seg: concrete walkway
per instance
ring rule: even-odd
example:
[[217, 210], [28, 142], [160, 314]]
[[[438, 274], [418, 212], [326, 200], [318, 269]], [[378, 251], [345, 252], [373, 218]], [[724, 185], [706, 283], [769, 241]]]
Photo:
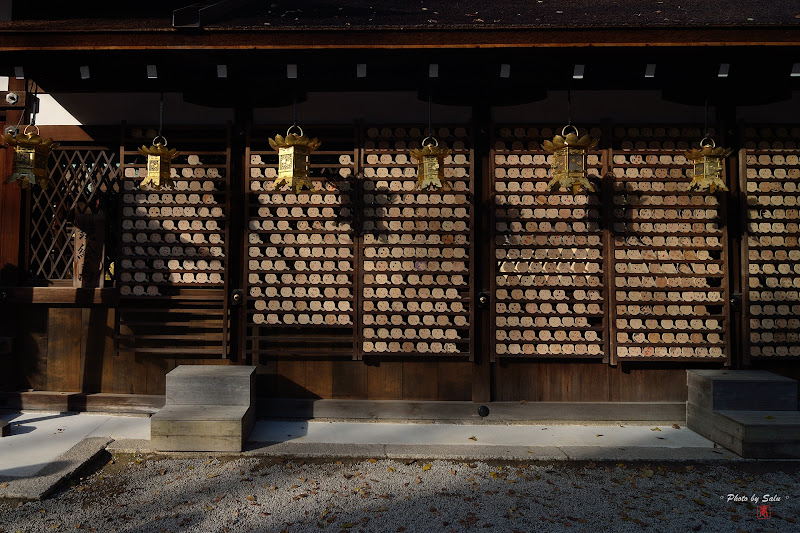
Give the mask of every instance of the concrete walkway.
[[[521, 461], [588, 460], [666, 460], [685, 461], [735, 460], [739, 457], [685, 427], [618, 424], [606, 425], [509, 425], [429, 423], [367, 423], [312, 421], [295, 422], [259, 420], [250, 436], [245, 455], [284, 456], [319, 458], [428, 458], [432, 459]], [[11, 423], [11, 436], [0, 438], [0, 498], [42, 499], [85, 464], [105, 451], [141, 453], [149, 452], [150, 419], [146, 417], [46, 412], [0, 413], [0, 418]]]

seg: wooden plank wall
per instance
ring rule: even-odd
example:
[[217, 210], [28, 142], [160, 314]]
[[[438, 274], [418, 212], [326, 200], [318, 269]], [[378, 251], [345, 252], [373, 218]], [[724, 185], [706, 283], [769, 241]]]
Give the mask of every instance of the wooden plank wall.
[[164, 394], [166, 373], [180, 364], [229, 364], [228, 360], [166, 357], [127, 353], [118, 356], [114, 355], [114, 309], [101, 306], [87, 308], [65, 307], [50, 307], [43, 305], [23, 305], [20, 309], [21, 321], [27, 326], [17, 337], [14, 349], [13, 364], [16, 378], [11, 385], [14, 389], [27, 389], [68, 392], [139, 394]]
[[[472, 363], [447, 361], [437, 362], [381, 362], [375, 365], [366, 365], [360, 361], [280, 361], [269, 369], [270, 375], [262, 381], [260, 394], [274, 397], [307, 398], [468, 401], [472, 399]], [[611, 367], [599, 361], [595, 363], [586, 361], [568, 362], [503, 362], [495, 366], [493, 381], [495, 394], [494, 401], [582, 401], [591, 402], [686, 401], [686, 369], [667, 365], [662, 368], [647, 368], [628, 365]]]
[[[114, 310], [103, 306], [87, 308], [49, 307], [42, 305], [23, 305], [20, 315], [26, 331], [18, 337], [14, 356], [18, 378], [14, 388], [70, 392], [140, 394], [164, 394], [165, 374], [179, 364], [229, 364], [228, 360], [166, 357], [140, 354], [123, 354], [115, 357], [113, 342]], [[258, 364], [260, 395], [269, 397], [397, 400], [417, 401], [432, 400], [468, 401], [472, 399], [472, 363], [467, 361], [274, 360]], [[601, 362], [576, 361], [501, 362], [494, 366], [493, 385], [496, 401], [686, 401], [685, 368], [668, 365], [625, 365], [611, 367]]]

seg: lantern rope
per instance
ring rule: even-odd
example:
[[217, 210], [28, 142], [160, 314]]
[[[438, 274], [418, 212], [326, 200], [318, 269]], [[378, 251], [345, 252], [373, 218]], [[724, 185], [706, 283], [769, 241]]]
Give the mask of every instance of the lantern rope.
[[568, 126], [572, 126], [572, 105], [571, 88], [568, 87], [567, 92], [567, 120]]
[[293, 95], [293, 126], [297, 126], [297, 99], [296, 95]]
[[432, 122], [432, 93], [429, 93], [428, 104], [428, 124], [427, 135], [433, 136]]
[[30, 121], [30, 126], [35, 126], [36, 116], [38, 109], [38, 84], [35, 82], [33, 82], [32, 94], [33, 96], [31, 112]]
[[158, 133], [158, 137], [162, 137], [163, 138], [162, 134], [163, 126], [164, 104], [164, 94], [165, 93], [161, 92], [160, 97], [159, 123]]

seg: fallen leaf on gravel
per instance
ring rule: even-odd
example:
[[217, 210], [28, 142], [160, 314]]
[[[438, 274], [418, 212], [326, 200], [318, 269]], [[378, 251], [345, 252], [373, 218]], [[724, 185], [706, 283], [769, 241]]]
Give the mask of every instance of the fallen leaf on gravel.
[[422, 480], [421, 477], [417, 477], [414, 481], [416, 482], [414, 483], [420, 484]]
[[469, 440], [476, 441], [477, 441], [477, 438], [473, 435], [474, 436], [470, 436], [469, 439]]
[[601, 437], [604, 435], [602, 434], [596, 434], [596, 437]]
[[660, 433], [661, 429], [658, 427], [653, 427], [655, 428], [651, 428], [651, 431], [659, 431]]
[[218, 474], [210, 474], [206, 477], [210, 479], [213, 478], [217, 477], [220, 475]]
[[675, 429], [680, 429], [680, 425], [679, 425], [675, 423], [671, 426]]
[[256, 496], [251, 494], [246, 496], [246, 499], [251, 502], [256, 501]]
[[454, 475], [456, 475], [456, 471], [455, 470], [451, 470], [451, 474]]
[[353, 523], [349, 523], [343, 523], [341, 526], [342, 528], [349, 529], [353, 527], [354, 527], [355, 524]]
[[651, 477], [654, 475], [654, 471], [650, 469], [645, 469], [644, 472], [643, 472], [646, 477]]
[[771, 415], [765, 415], [765, 418], [768, 419], [774, 419], [775, 417]]
[[4, 488], [8, 487], [8, 483], [2, 483], [1, 485], [0, 483], [0, 488]]
[[371, 459], [368, 459], [368, 462], [373, 464], [376, 463], [377, 463], [377, 459], [373, 458], [369, 458]]
[[392, 467], [387, 467], [387, 471], [391, 473], [396, 471], [397, 470]]
[[431, 469], [431, 465], [430, 463], [426, 463], [422, 468], [423, 471], [426, 471]]
[[206, 511], [210, 511], [214, 509], [214, 508], [208, 505], [205, 505], [205, 509]]
[[705, 502], [703, 500], [695, 498], [693, 498], [692, 501], [698, 505], [705, 506]]
[[401, 532], [405, 531], [405, 528], [402, 526], [401, 526], [396, 529], [397, 532]]

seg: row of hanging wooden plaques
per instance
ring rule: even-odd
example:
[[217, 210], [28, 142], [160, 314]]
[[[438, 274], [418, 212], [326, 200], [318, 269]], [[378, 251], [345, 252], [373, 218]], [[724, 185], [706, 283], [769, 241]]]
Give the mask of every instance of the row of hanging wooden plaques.
[[[495, 189], [492, 248], [494, 269], [492, 339], [497, 357], [597, 357], [610, 361], [631, 359], [724, 361], [729, 355], [730, 307], [725, 216], [716, 196], [689, 192], [683, 150], [696, 142], [697, 127], [653, 128], [639, 126], [615, 128], [616, 150], [590, 153], [589, 167], [600, 192], [576, 196], [546, 193], [548, 155], [538, 147], [548, 128], [498, 128], [493, 144], [491, 176]], [[445, 128], [435, 133], [455, 151], [446, 163], [453, 189], [436, 193], [412, 191], [417, 169], [406, 154], [421, 138], [422, 128], [365, 128], [361, 142], [343, 132], [312, 159], [315, 190], [305, 195], [271, 189], [278, 158], [272, 150], [248, 151], [247, 307], [252, 341], [272, 338], [265, 331], [329, 330], [336, 333], [319, 339], [354, 339], [342, 346], [342, 355], [469, 355], [473, 352], [472, 259], [473, 205], [468, 132], [462, 128]], [[742, 179], [749, 201], [768, 195], [770, 205], [748, 210], [750, 275], [746, 307], [751, 316], [748, 353], [753, 356], [790, 356], [797, 328], [794, 293], [779, 290], [798, 279], [789, 254], [796, 250], [796, 213], [792, 208], [798, 181], [790, 153], [747, 154]], [[151, 205], [149, 196], [126, 190], [127, 223], [134, 251], [156, 249], [154, 257], [130, 257], [130, 292], [147, 294], [154, 281], [136, 283], [160, 259], [168, 276], [195, 274], [187, 283], [212, 283], [210, 274], [224, 275], [225, 261], [211, 267], [211, 235], [225, 226], [225, 216], [216, 217], [202, 199], [218, 196], [218, 189], [205, 190], [210, 167], [198, 172], [188, 163], [176, 168], [186, 188], [159, 194], [159, 201]], [[208, 217], [175, 216], [175, 207], [208, 208]], [[177, 236], [176, 243], [152, 243], [148, 237], [161, 231]], [[182, 247], [197, 247], [197, 253], [172, 254], [178, 240]], [[199, 257], [200, 246], [208, 244], [208, 256]], [[780, 151], [794, 141], [780, 140]], [[308, 355], [299, 348], [286, 354]], [[193, 193], [201, 202], [188, 202]]]
[[146, 158], [137, 152], [138, 146], [151, 144], [155, 132], [139, 128], [126, 128], [121, 153], [121, 181], [120, 246], [115, 274], [120, 293], [120, 304], [116, 318], [116, 347], [118, 352], [159, 354], [169, 357], [227, 357], [228, 332], [227, 287], [229, 244], [228, 224], [229, 206], [230, 144], [224, 131], [217, 128], [202, 129], [210, 138], [198, 137], [197, 133], [182, 131], [169, 140], [182, 152], [172, 163], [171, 174], [175, 186], [170, 189], [149, 190], [139, 187], [146, 174]]

